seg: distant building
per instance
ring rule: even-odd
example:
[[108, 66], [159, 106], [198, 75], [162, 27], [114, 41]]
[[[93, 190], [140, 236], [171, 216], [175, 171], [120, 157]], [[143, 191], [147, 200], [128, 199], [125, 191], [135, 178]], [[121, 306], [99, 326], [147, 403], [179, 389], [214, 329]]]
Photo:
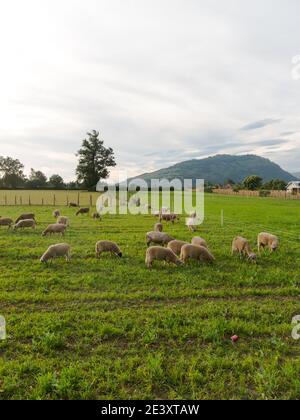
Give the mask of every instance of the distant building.
[[293, 194], [295, 194], [300, 193], [300, 181], [293, 181], [289, 183], [287, 187], [287, 192]]

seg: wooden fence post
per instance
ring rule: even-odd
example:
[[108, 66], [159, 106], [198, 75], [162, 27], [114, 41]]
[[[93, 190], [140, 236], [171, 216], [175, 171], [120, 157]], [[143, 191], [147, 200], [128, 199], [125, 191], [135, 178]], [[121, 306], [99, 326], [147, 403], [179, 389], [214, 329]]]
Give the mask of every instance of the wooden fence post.
[[29, 206], [31, 206], [31, 196], [29, 194]]
[[91, 194], [90, 196], [90, 205], [92, 208], [93, 204], [93, 198]]
[[5, 204], [7, 207], [7, 195], [5, 195]]
[[55, 208], [56, 205], [56, 197], [54, 193], [53, 200], [53, 204]]
[[80, 193], [78, 192], [77, 203], [79, 208], [80, 204]]

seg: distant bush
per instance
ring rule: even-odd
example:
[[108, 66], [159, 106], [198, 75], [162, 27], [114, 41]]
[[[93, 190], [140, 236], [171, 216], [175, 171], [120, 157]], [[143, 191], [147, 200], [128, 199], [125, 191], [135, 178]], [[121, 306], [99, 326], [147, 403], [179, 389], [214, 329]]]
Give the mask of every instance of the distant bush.
[[205, 193], [213, 193], [213, 187], [211, 186], [206, 186], [204, 189]]

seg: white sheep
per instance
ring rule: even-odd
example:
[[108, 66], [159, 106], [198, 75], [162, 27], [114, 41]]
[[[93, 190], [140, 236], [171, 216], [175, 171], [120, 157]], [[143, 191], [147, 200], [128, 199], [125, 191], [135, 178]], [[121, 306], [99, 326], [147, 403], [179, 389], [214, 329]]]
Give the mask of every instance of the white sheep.
[[103, 252], [108, 252], [121, 258], [123, 255], [118, 245], [114, 242], [103, 240], [105, 241], [98, 241], [95, 248], [96, 250], [96, 257], [99, 258]]
[[31, 219], [24, 219], [26, 220], [21, 220], [17, 223], [14, 226], [14, 230], [28, 228], [36, 229], [36, 224], [35, 220]]
[[242, 258], [243, 256], [248, 258], [251, 261], [256, 262], [257, 258], [257, 255], [251, 251], [251, 248], [249, 243], [248, 240], [242, 237], [238, 236], [239, 237], [234, 238], [232, 245], [232, 255], [236, 254], [234, 253], [239, 253], [240, 257]]
[[170, 242], [169, 242], [167, 246], [167, 248], [172, 250], [173, 251], [175, 255], [180, 256], [182, 247], [187, 244], [187, 242], [178, 240], [174, 240]]
[[42, 236], [45, 236], [55, 234], [60, 234], [63, 236], [64, 236], [67, 226], [63, 224], [58, 224], [59, 223], [55, 224], [51, 224], [43, 231]]
[[199, 261], [206, 262], [213, 262], [215, 261], [215, 257], [208, 251], [208, 249], [202, 246], [198, 246], [189, 244], [182, 246], [180, 258], [185, 264], [189, 259], [201, 260]]
[[189, 231], [194, 232], [196, 232], [197, 228], [196, 227], [196, 219], [194, 218], [188, 218], [186, 222], [186, 226], [188, 227]]
[[208, 249], [208, 247], [207, 243], [203, 238], [199, 237], [195, 237], [191, 240], [191, 244], [194, 245], [198, 246], [202, 246]]
[[279, 248], [279, 238], [276, 236], [272, 234], [263, 232], [258, 235], [258, 249], [259, 253], [262, 247], [263, 248], [268, 247], [270, 251], [274, 252], [275, 251]]
[[165, 233], [161, 232], [156, 232], [152, 231], [154, 232], [148, 232], [146, 235], [146, 242], [148, 247], [151, 243], [163, 245], [166, 245], [173, 240], [174, 240], [174, 238]]
[[155, 260], [162, 261], [164, 261], [168, 263], [172, 263], [176, 265], [182, 265], [182, 263], [172, 250], [167, 248], [156, 246], [155, 247], [151, 247], [147, 249], [145, 262], [148, 268], [151, 268]]
[[65, 257], [66, 261], [70, 261], [70, 249], [71, 251], [70, 245], [66, 244], [67, 243], [62, 243], [60, 244], [53, 245], [48, 248], [48, 249], [43, 255], [40, 260], [40, 262], [45, 263], [49, 262], [48, 261], [58, 257]]

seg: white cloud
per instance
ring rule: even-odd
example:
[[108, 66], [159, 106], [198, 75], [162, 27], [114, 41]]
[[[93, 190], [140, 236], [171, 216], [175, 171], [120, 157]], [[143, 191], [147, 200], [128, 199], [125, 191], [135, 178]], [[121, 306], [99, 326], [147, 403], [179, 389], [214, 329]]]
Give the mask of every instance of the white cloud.
[[[213, 0], [151, 0], [88, 0], [84, 2], [77, 0], [11, 0], [1, 5], [0, 26], [0, 45], [2, 61], [0, 83], [0, 143], [2, 155], [11, 155], [22, 160], [28, 168], [46, 168], [47, 173], [60, 172], [68, 179], [73, 179], [76, 162], [75, 154], [86, 131], [99, 128], [106, 143], [114, 148], [119, 166], [128, 170], [134, 175], [189, 158], [205, 156], [215, 153], [261, 153], [292, 170], [298, 169], [299, 126], [300, 82], [291, 78], [291, 58], [300, 53], [298, 41], [300, 33], [298, 22], [300, 3], [296, 0], [270, 0], [246, 2], [231, 0], [224, 2]], [[241, 132], [240, 128], [256, 122], [281, 120], [256, 130]], [[285, 143], [270, 146], [266, 141], [283, 138]], [[279, 135], [287, 132], [296, 132], [292, 137]]]

